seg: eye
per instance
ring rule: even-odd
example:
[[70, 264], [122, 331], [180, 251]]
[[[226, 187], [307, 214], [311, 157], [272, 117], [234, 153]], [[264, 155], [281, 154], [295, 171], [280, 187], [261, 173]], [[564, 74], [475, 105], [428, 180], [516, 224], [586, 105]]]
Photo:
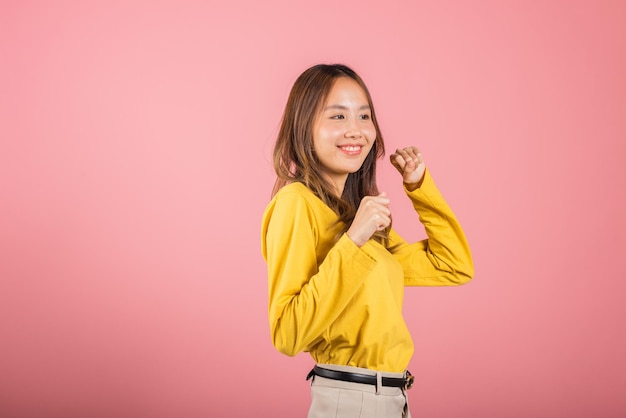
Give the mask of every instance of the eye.
[[331, 116], [331, 119], [340, 120], [341, 120], [345, 119], [344, 115], [340, 114], [335, 115]]
[[360, 115], [360, 119], [365, 120], [370, 120], [371, 118], [372, 117], [368, 114], [362, 114], [364, 115]]

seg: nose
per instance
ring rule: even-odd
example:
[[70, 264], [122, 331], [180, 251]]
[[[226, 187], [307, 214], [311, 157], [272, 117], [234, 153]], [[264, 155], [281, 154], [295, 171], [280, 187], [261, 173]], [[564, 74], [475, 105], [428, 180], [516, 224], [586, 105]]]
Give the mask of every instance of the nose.
[[354, 118], [350, 118], [346, 127], [346, 129], [345, 136], [349, 138], [360, 138], [362, 135], [360, 127], [357, 120]]

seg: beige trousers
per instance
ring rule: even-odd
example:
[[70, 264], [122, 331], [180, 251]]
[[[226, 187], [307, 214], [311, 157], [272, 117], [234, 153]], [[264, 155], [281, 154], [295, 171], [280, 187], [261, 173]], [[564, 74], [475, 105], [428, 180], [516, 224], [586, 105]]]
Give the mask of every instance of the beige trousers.
[[[400, 388], [363, 384], [334, 380], [314, 375], [311, 385], [311, 396], [312, 400], [308, 415], [309, 418], [410, 418], [406, 391]], [[362, 368], [324, 364], [317, 365], [326, 369], [372, 375], [380, 377], [404, 377], [401, 373], [378, 372]]]

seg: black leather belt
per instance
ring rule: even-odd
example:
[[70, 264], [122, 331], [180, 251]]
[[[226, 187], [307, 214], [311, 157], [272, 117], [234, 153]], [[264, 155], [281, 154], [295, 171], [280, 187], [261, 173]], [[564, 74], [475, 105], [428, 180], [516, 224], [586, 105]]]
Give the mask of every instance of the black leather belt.
[[[308, 380], [314, 376], [318, 376], [334, 380], [373, 385], [377, 385], [377, 377], [374, 375], [370, 375], [340, 371], [331, 370], [315, 366], [309, 373], [306, 380]], [[414, 380], [414, 376], [407, 370], [405, 378], [382, 377], [381, 382], [383, 386], [409, 389], [412, 387]]]

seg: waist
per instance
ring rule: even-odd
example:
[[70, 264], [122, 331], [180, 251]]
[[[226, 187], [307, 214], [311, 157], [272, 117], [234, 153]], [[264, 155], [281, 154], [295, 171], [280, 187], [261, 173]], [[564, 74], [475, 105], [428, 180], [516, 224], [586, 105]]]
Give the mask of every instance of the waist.
[[406, 389], [410, 389], [413, 384], [414, 378], [408, 370], [403, 373], [381, 372], [368, 369], [349, 366], [342, 366], [326, 364], [318, 364], [308, 373], [307, 380], [315, 376], [319, 376], [328, 379], [339, 381], [369, 385], [377, 387], [384, 386]]

